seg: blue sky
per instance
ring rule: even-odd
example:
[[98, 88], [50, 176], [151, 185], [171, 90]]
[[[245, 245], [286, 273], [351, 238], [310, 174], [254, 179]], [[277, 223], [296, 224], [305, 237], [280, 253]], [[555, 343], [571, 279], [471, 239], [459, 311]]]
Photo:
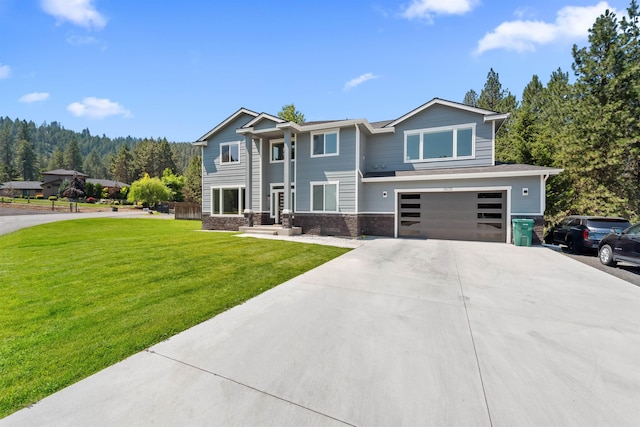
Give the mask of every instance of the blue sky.
[[394, 119], [435, 97], [461, 102], [469, 88], [480, 92], [491, 67], [499, 74], [503, 87], [519, 97], [534, 73], [546, 83], [551, 73], [559, 67], [571, 73], [571, 45], [587, 46], [587, 30], [607, 7], [622, 16], [630, 1], [536, 0], [495, 1], [485, 0], [260, 1], [42, 0], [0, 0], [0, 115], [42, 123], [56, 121], [66, 128], [106, 136], [163, 137], [176, 142], [192, 142], [241, 107], [274, 114], [291, 102], [310, 120], [366, 118], [371, 121]]

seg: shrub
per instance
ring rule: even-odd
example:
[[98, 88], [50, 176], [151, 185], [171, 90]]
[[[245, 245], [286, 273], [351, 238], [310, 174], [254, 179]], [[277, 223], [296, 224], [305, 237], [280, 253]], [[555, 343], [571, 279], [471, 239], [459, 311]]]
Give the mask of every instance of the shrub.
[[85, 200], [86, 203], [96, 203], [96, 199], [93, 197], [87, 197]]
[[54, 195], [51, 196], [50, 195], [48, 199], [52, 201], [54, 201], [58, 200], [58, 197]]

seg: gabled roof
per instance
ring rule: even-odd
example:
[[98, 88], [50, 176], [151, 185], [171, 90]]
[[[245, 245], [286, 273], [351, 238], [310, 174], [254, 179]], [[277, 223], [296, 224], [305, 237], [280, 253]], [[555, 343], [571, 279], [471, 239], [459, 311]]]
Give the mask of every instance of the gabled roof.
[[432, 100], [420, 106], [397, 119], [388, 123], [383, 127], [393, 127], [423, 111], [435, 105], [441, 105], [483, 115], [485, 121], [504, 121], [510, 114], [502, 114], [492, 111], [470, 106], [465, 104], [445, 100], [438, 98], [433, 98]]
[[244, 128], [248, 128], [252, 127], [258, 123], [263, 120], [269, 120], [276, 123], [284, 123], [287, 121], [275, 116], [271, 115], [265, 112], [261, 113], [249, 122], [243, 126], [241, 127]]
[[68, 176], [72, 176], [76, 175], [82, 177], [87, 177], [88, 175], [82, 173], [74, 170], [57, 169], [49, 171], [41, 173], [44, 175], [55, 175]]
[[206, 145], [208, 139], [217, 132], [223, 128], [232, 121], [241, 115], [244, 114], [252, 116], [255, 118], [260, 114], [245, 108], [241, 108], [238, 110], [222, 122], [201, 137], [197, 141], [192, 144], [195, 145]]

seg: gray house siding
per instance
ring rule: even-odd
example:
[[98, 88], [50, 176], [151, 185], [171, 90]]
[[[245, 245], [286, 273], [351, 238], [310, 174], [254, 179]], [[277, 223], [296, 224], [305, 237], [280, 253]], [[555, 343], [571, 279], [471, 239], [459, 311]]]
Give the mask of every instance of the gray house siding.
[[262, 148], [259, 138], [258, 140], [253, 140], [252, 145], [252, 169], [251, 173], [252, 187], [252, 210], [257, 212], [261, 210], [261, 204], [260, 195], [262, 170], [264, 164], [261, 158]]
[[[235, 131], [254, 117], [248, 115], [242, 114], [232, 121], [207, 141], [207, 146], [203, 148], [203, 177], [202, 208], [204, 213], [211, 213], [211, 187], [224, 187], [229, 186], [233, 187], [244, 186], [246, 182], [246, 177], [245, 172], [247, 155], [243, 136], [237, 134]], [[240, 163], [220, 165], [220, 144], [239, 141], [240, 148], [239, 152], [240, 156]]]
[[[366, 158], [367, 156], [366, 168], [367, 172], [402, 170], [413, 170], [489, 166], [493, 165], [493, 128], [492, 123], [484, 123], [482, 115], [441, 105], [435, 105], [395, 126], [395, 134], [372, 135], [368, 138]], [[475, 158], [443, 161], [430, 161], [410, 163], [404, 163], [404, 132], [412, 130], [461, 125], [461, 124], [476, 123]]]
[[355, 159], [356, 147], [355, 143], [356, 137], [355, 126], [341, 128], [339, 132], [339, 156], [311, 157], [311, 150], [310, 133], [299, 134], [296, 138], [296, 160], [297, 164], [296, 191], [296, 211], [311, 212], [310, 202], [311, 182], [320, 182], [335, 181], [339, 182], [339, 212], [352, 213], [356, 211], [356, 174], [356, 163]]
[[[364, 191], [361, 195], [362, 205], [362, 213], [395, 213], [395, 208], [394, 189], [451, 189], [473, 187], [511, 187], [511, 213], [536, 215], [541, 213], [540, 176], [531, 177], [490, 178], [478, 179], [469, 179], [422, 181], [368, 182], [363, 184]], [[523, 197], [522, 188], [528, 188], [528, 195]], [[385, 191], [387, 196], [383, 197]]]

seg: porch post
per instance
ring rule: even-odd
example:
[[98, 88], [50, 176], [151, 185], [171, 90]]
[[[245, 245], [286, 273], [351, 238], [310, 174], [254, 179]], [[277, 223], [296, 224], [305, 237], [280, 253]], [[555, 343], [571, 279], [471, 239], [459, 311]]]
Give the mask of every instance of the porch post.
[[284, 133], [284, 205], [282, 215], [282, 222], [283, 228], [292, 228], [291, 184], [291, 129], [285, 129]]
[[248, 133], [244, 135], [244, 143], [247, 155], [245, 175], [245, 199], [243, 200], [244, 206], [244, 221], [246, 227], [253, 227], [252, 195], [252, 135]]

